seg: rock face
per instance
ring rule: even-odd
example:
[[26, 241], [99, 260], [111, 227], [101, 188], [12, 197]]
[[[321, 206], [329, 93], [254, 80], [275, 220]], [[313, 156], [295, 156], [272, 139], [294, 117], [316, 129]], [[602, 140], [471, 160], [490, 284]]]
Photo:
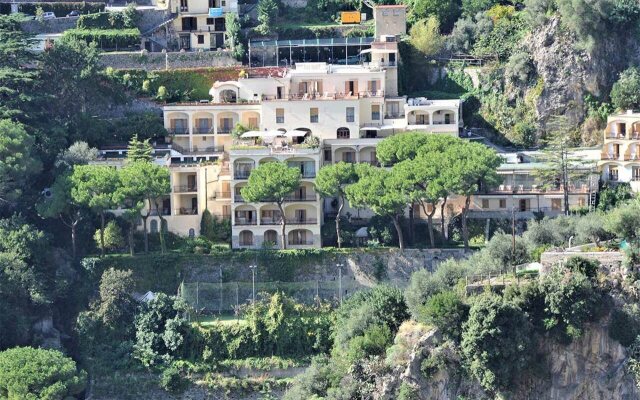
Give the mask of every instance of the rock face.
[[[625, 372], [626, 355], [624, 347], [609, 337], [606, 324], [594, 324], [585, 329], [584, 336], [568, 345], [562, 345], [550, 340], [540, 343], [542, 353], [547, 355], [547, 369], [549, 373], [547, 378], [522, 377], [521, 382], [508, 397], [511, 400], [612, 400], [626, 400], [639, 399], [640, 395], [633, 377]], [[433, 329], [421, 337], [416, 343], [407, 360], [406, 366], [397, 368], [388, 375], [379, 379], [379, 389], [375, 399], [387, 400], [395, 398], [399, 386], [404, 382], [414, 386], [418, 391], [420, 399], [431, 400], [455, 400], [460, 397], [478, 399], [494, 399], [493, 395], [484, 392], [477, 382], [452, 368], [441, 369], [426, 379], [421, 371], [421, 364], [434, 350], [440, 341], [440, 334]], [[459, 361], [455, 352], [446, 350], [444, 355], [454, 366]]]
[[606, 327], [601, 324], [596, 324], [587, 329], [582, 337], [566, 346], [546, 341], [543, 347], [544, 353], [549, 355], [549, 360], [551, 376], [551, 384], [546, 388], [541, 388], [538, 399], [559, 400], [563, 399], [572, 400], [584, 399], [597, 400], [618, 399], [625, 400], [638, 399], [640, 396], [633, 378], [625, 372], [626, 353], [624, 347], [617, 342], [609, 338]]
[[633, 61], [635, 51], [629, 51], [629, 43], [619, 42], [612, 39], [607, 40], [596, 48], [588, 52], [581, 48], [574, 35], [561, 28], [559, 18], [554, 17], [525, 39], [525, 46], [532, 57], [537, 76], [544, 81], [544, 88], [536, 103], [537, 116], [543, 126], [551, 115], [567, 115], [573, 123], [581, 123], [585, 117], [585, 111], [583, 106], [584, 96], [588, 93], [598, 96], [608, 93], [611, 86], [617, 79], [619, 72]]

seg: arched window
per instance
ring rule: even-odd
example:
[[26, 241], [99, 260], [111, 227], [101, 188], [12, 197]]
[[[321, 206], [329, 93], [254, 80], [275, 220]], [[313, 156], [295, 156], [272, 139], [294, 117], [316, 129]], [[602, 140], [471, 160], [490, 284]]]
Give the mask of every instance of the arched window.
[[241, 231], [239, 235], [239, 242], [240, 246], [252, 246], [253, 244], [253, 233], [250, 231]]
[[195, 230], [192, 228], [189, 229], [189, 233], [188, 233], [190, 238], [194, 238], [195, 236]]
[[349, 139], [350, 137], [350, 132], [349, 128], [343, 127], [337, 129], [337, 138], [340, 139]]
[[156, 220], [151, 220], [150, 225], [150, 229], [151, 233], [158, 233], [158, 221]]

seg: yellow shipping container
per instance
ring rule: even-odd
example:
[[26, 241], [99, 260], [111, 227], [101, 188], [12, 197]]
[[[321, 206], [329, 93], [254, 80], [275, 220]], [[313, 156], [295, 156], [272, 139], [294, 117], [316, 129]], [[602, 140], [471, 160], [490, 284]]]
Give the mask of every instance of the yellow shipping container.
[[341, 23], [344, 24], [359, 24], [361, 21], [361, 15], [359, 11], [343, 11], [345, 12], [341, 12]]

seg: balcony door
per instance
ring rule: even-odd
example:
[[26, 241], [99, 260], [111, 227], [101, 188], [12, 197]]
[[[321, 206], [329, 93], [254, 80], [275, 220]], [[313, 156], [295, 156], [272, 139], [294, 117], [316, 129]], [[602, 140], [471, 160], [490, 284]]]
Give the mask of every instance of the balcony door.
[[297, 209], [299, 210], [295, 210], [295, 218], [297, 222], [305, 222], [306, 220], [306, 210], [302, 209]]
[[187, 182], [188, 190], [191, 191], [195, 191], [196, 189], [196, 175], [188, 175], [187, 178]]

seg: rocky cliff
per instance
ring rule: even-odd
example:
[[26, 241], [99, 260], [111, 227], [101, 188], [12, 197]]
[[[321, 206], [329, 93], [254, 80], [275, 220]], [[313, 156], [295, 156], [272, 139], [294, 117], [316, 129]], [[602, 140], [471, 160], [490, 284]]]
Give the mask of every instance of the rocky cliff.
[[[541, 400], [608, 400], [613, 399], [628, 400], [640, 398], [640, 394], [633, 377], [624, 370], [627, 357], [625, 348], [608, 336], [606, 323], [591, 324], [585, 331], [583, 336], [569, 345], [563, 345], [546, 339], [540, 343], [541, 353], [548, 355], [545, 361], [546, 377], [523, 376], [508, 398], [514, 400], [536, 399]], [[454, 400], [461, 397], [476, 399], [494, 399], [494, 395], [485, 393], [476, 381], [467, 377], [461, 372], [456, 353], [440, 346], [441, 338], [437, 330], [431, 330], [413, 343], [413, 349], [404, 364], [378, 380], [379, 388], [377, 399], [393, 399], [403, 381], [417, 388], [420, 399], [439, 400]], [[440, 368], [427, 378], [421, 370], [422, 361], [437, 351], [441, 352], [440, 357], [447, 360], [445, 368]]]
[[585, 119], [584, 97], [588, 93], [598, 97], [607, 96], [620, 71], [636, 59], [635, 51], [631, 50], [635, 44], [604, 37], [597, 47], [587, 51], [577, 40], [575, 35], [562, 28], [559, 18], [555, 17], [525, 38], [524, 46], [531, 55], [537, 77], [544, 82], [544, 89], [535, 103], [538, 119], [544, 125], [550, 115], [567, 115], [574, 123], [579, 124]]

